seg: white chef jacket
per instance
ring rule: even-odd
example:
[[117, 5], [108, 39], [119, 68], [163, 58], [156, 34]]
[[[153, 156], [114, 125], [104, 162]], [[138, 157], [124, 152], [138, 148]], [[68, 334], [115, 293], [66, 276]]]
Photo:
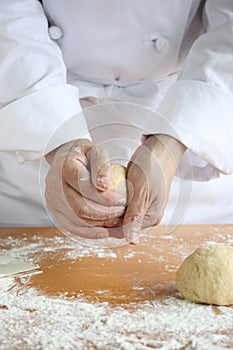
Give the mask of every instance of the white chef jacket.
[[[175, 137], [185, 144], [192, 153], [193, 173], [197, 179], [208, 180], [222, 173], [228, 174], [233, 172], [233, 146], [231, 141], [233, 121], [233, 76], [231, 70], [233, 59], [233, 4], [231, 0], [184, 1], [134, 0], [110, 0], [93, 1], [87, 0], [44, 0], [42, 4], [36, 0], [0, 0], [0, 117], [1, 121], [0, 142], [1, 155], [0, 221], [0, 225], [31, 225], [50, 224], [41, 199], [47, 166], [43, 163], [40, 171], [41, 156], [63, 143], [81, 136], [89, 138], [88, 127], [95, 143], [95, 130], [92, 113], [81, 112], [79, 97], [83, 106], [98, 105], [98, 116], [103, 115], [103, 122], [98, 120], [99, 125], [113, 122], [113, 129], [107, 128], [103, 134], [106, 139], [121, 138], [121, 134], [116, 134], [115, 123], [129, 127], [129, 133], [137, 126], [135, 146], [139, 136], [147, 134], [168, 134]], [[145, 106], [148, 112], [136, 118], [132, 112], [125, 116], [119, 107], [101, 104], [111, 101], [120, 102], [132, 104], [130, 108]], [[186, 155], [179, 168], [181, 177], [188, 177], [190, 164], [185, 164]], [[125, 141], [125, 129], [121, 127]]]

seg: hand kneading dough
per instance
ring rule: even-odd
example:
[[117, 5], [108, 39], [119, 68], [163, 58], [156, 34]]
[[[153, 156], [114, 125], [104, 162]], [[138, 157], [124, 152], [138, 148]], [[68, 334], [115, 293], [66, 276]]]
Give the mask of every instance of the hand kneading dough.
[[126, 175], [126, 168], [123, 166], [119, 164], [111, 164], [112, 170], [112, 184], [111, 189], [115, 190], [120, 193], [123, 197], [127, 198], [127, 194]]
[[233, 304], [233, 247], [220, 244], [210, 245], [202, 246], [196, 250], [193, 254], [187, 257], [176, 273], [176, 284], [178, 289], [185, 298], [193, 302], [220, 305], [229, 305]]

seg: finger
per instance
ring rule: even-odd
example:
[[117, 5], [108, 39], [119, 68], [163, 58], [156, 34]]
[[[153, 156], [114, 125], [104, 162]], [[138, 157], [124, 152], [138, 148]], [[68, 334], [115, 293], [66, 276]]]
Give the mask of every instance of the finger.
[[117, 191], [111, 190], [105, 191], [101, 191], [95, 188], [91, 180], [90, 172], [87, 169], [78, 159], [71, 157], [65, 162], [63, 172], [64, 179], [69, 185], [83, 196], [103, 205], [126, 205], [126, 198], [122, 197]]
[[60, 159], [63, 161], [67, 159], [74, 154], [76, 154], [76, 158], [80, 160], [84, 165], [88, 165], [88, 161], [86, 157], [86, 153], [93, 147], [93, 143], [92, 145], [89, 140], [85, 139], [79, 139], [72, 142], [68, 142], [68, 143], [63, 145], [62, 147], [58, 148], [54, 157], [54, 161], [58, 161], [56, 160]]
[[119, 226], [121, 227], [108, 228], [109, 237], [120, 239], [124, 238], [123, 227], [124, 226]]
[[66, 218], [63, 213], [59, 212], [60, 213], [57, 213], [56, 217], [63, 227], [71, 233], [76, 235], [80, 237], [91, 239], [97, 239], [108, 238], [109, 236], [108, 230], [106, 228], [91, 226], [93, 227], [85, 227], [79, 226], [74, 223]]
[[144, 213], [140, 212], [142, 213], [137, 212], [137, 214], [133, 211], [130, 209], [128, 210], [127, 208], [126, 213], [124, 219], [123, 226], [124, 236], [127, 241], [132, 243], [134, 242], [138, 242], [140, 238], [141, 234], [141, 230], [144, 214]]
[[117, 228], [117, 229], [123, 225], [123, 217], [118, 217], [120, 218], [116, 218], [108, 220], [103, 222], [103, 227], [110, 228]]
[[102, 237], [100, 233], [103, 233], [103, 231], [102, 230], [98, 230], [98, 237], [95, 238], [101, 238], [108, 237], [107, 236], [106, 230], [107, 230], [110, 234], [110, 230], [115, 230], [115, 233], [111, 235], [111, 237], [120, 238], [124, 237], [123, 236], [123, 231], [122, 229], [123, 219], [121, 218], [116, 219], [107, 221], [108, 222], [102, 221], [97, 221], [87, 220], [85, 221], [81, 219], [76, 216], [71, 212], [66, 210], [62, 210], [62, 212], [58, 210], [53, 210], [53, 215], [63, 226], [66, 229], [70, 232], [75, 233], [80, 227], [85, 228], [83, 227], [96, 228], [102, 228], [106, 229], [105, 231], [104, 229], [104, 237]]
[[148, 208], [143, 220], [142, 227], [142, 229], [155, 226], [159, 224], [161, 221], [164, 214], [164, 202], [161, 200], [157, 200], [155, 204], [155, 202], [151, 203], [150, 207]]
[[[115, 218], [108, 221], [96, 221], [88, 220], [84, 221], [84, 220], [76, 216], [72, 210], [68, 206], [64, 205], [63, 200], [59, 199], [55, 202], [62, 211], [57, 210], [54, 206], [53, 194], [51, 194], [52, 201], [51, 199], [49, 202], [51, 205], [49, 205], [48, 209], [53, 212], [54, 217], [60, 222], [62, 226], [70, 232], [78, 235], [82, 237], [91, 238], [105, 238], [109, 236], [117, 238], [123, 238], [123, 229], [122, 231], [123, 218]], [[84, 229], [85, 225], [88, 225], [92, 230]], [[108, 228], [103, 230], [99, 228], [104, 227]], [[113, 227], [118, 226], [120, 227]]]
[[163, 214], [161, 214], [157, 216], [152, 218], [151, 216], [146, 217], [145, 215], [144, 218], [144, 219], [142, 223], [142, 229], [143, 229], [156, 226], [159, 225], [163, 217]]
[[81, 226], [91, 226], [96, 227], [94, 226], [110, 228], [116, 227], [119, 227], [123, 225], [123, 217], [115, 217], [111, 219], [107, 220], [94, 220], [78, 217], [67, 205], [66, 207], [63, 203], [62, 208], [62, 212], [67, 219], [71, 222], [72, 222], [76, 225]]
[[92, 182], [96, 188], [103, 191], [106, 190], [110, 189], [110, 188], [112, 184], [112, 173], [111, 166], [109, 158], [107, 151], [101, 148], [93, 147], [86, 155], [90, 165]]
[[125, 208], [124, 206], [105, 206], [83, 197], [76, 191], [72, 187], [67, 184], [63, 184], [63, 189], [65, 197], [65, 202], [66, 206], [72, 210], [78, 217], [85, 219], [89, 219], [95, 221], [105, 221], [119, 217], [120, 217], [124, 214]]
[[62, 212], [67, 218], [68, 219], [74, 223], [79, 226], [94, 226], [111, 228], [114, 227], [122, 226], [123, 222], [123, 217], [114, 217], [107, 220], [96, 220], [80, 217], [76, 215], [70, 207], [63, 203], [59, 206], [62, 208]]
[[128, 169], [128, 182], [132, 185], [128, 186], [128, 190], [130, 201], [126, 210], [123, 223], [125, 239], [130, 242], [135, 242], [139, 240], [141, 233], [141, 229], [143, 220], [148, 207], [149, 197], [148, 183], [143, 172], [141, 168], [135, 164], [131, 163], [131, 165]]
[[[47, 204], [48, 209], [53, 213], [57, 211], [62, 211], [67, 218], [72, 221], [77, 225], [82, 226], [88, 225], [93, 226], [102, 226], [111, 227], [118, 226], [122, 225], [122, 216], [124, 212], [125, 208], [124, 206], [119, 207], [106, 207], [104, 206], [100, 209], [105, 212], [109, 209], [108, 213], [101, 217], [99, 215], [95, 215], [96, 213], [96, 207], [99, 208], [99, 206], [96, 202], [89, 201], [89, 209], [93, 210], [88, 212], [88, 208], [83, 218], [82, 215], [82, 211], [87, 205], [87, 200], [84, 198], [77, 192], [71, 188], [66, 184], [62, 187], [61, 183], [54, 191], [50, 187], [46, 187], [45, 196]], [[77, 205], [74, 209], [74, 205], [71, 204], [75, 201]], [[67, 190], [72, 192], [67, 196]], [[59, 197], [57, 199], [57, 193], [60, 193]], [[94, 210], [95, 213], [91, 212]], [[80, 209], [80, 212], [77, 210]]]

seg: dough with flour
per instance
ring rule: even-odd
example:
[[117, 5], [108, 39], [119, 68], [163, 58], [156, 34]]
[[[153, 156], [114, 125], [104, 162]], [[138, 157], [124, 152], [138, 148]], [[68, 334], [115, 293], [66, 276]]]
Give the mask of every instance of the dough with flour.
[[215, 244], [213, 245], [204, 245], [197, 249], [194, 253], [187, 257], [176, 273], [176, 284], [178, 289], [185, 298], [193, 302], [220, 305], [229, 305], [233, 304], [233, 247], [221, 244]]
[[113, 183], [112, 184], [111, 189], [113, 189], [120, 193], [123, 197], [127, 198], [127, 194], [126, 175], [126, 168], [123, 166], [119, 164], [111, 164], [112, 170], [112, 179]]

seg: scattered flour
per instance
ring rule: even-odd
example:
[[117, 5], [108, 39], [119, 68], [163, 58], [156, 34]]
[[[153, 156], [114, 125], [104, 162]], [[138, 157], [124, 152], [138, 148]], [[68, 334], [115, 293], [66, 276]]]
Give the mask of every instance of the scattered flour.
[[[176, 292], [162, 300], [155, 298], [149, 301], [114, 307], [105, 302], [99, 303], [91, 303], [81, 299], [67, 299], [64, 295], [60, 297], [50, 297], [40, 294], [33, 288], [25, 288], [18, 285], [13, 277], [0, 278], [0, 350], [112, 350], [116, 349], [125, 350], [149, 350], [153, 349], [168, 350], [220, 350], [233, 348], [233, 308], [227, 307], [215, 307], [208, 305], [198, 305], [181, 299], [180, 295]], [[54, 248], [50, 246], [52, 238], [44, 238], [42, 243], [35, 234], [31, 243], [24, 246], [23, 244], [12, 237], [5, 238], [1, 257], [7, 256], [6, 260], [12, 257], [31, 261], [36, 252], [43, 249], [44, 253], [55, 252]], [[71, 259], [92, 255], [94, 253], [99, 257], [108, 257], [115, 258], [114, 252], [110, 250], [91, 248], [82, 246], [73, 248], [67, 238], [55, 237], [56, 252], [67, 247], [66, 258]], [[188, 255], [185, 245], [179, 249], [182, 256]], [[20, 278], [26, 282], [29, 277], [26, 275]], [[232, 241], [230, 234], [225, 240]], [[127, 260], [133, 255], [129, 252]], [[220, 231], [214, 233], [221, 235]], [[162, 259], [158, 253], [158, 259]], [[168, 265], [168, 269], [174, 267]]]
[[[108, 350], [117, 349], [127, 350], [136, 349], [154, 349], [175, 350], [179, 349], [212, 350], [226, 349], [224, 345], [229, 343], [229, 339], [233, 342], [232, 332], [233, 322], [233, 309], [224, 307], [217, 307], [218, 313], [214, 312], [212, 307], [193, 304], [175, 297], [167, 297], [162, 304], [159, 300], [153, 301], [153, 306], [147, 302], [135, 306], [130, 310], [119, 307], [112, 308], [106, 303], [88, 303], [82, 300], [70, 300], [58, 298], [51, 298], [37, 294], [33, 289], [26, 290], [21, 293], [17, 286], [11, 290], [14, 283], [13, 278], [0, 279], [0, 298], [1, 302], [0, 311], [1, 316], [0, 321], [0, 350], [18, 349], [49, 350], [104, 349]], [[229, 331], [228, 335], [221, 332]]]

